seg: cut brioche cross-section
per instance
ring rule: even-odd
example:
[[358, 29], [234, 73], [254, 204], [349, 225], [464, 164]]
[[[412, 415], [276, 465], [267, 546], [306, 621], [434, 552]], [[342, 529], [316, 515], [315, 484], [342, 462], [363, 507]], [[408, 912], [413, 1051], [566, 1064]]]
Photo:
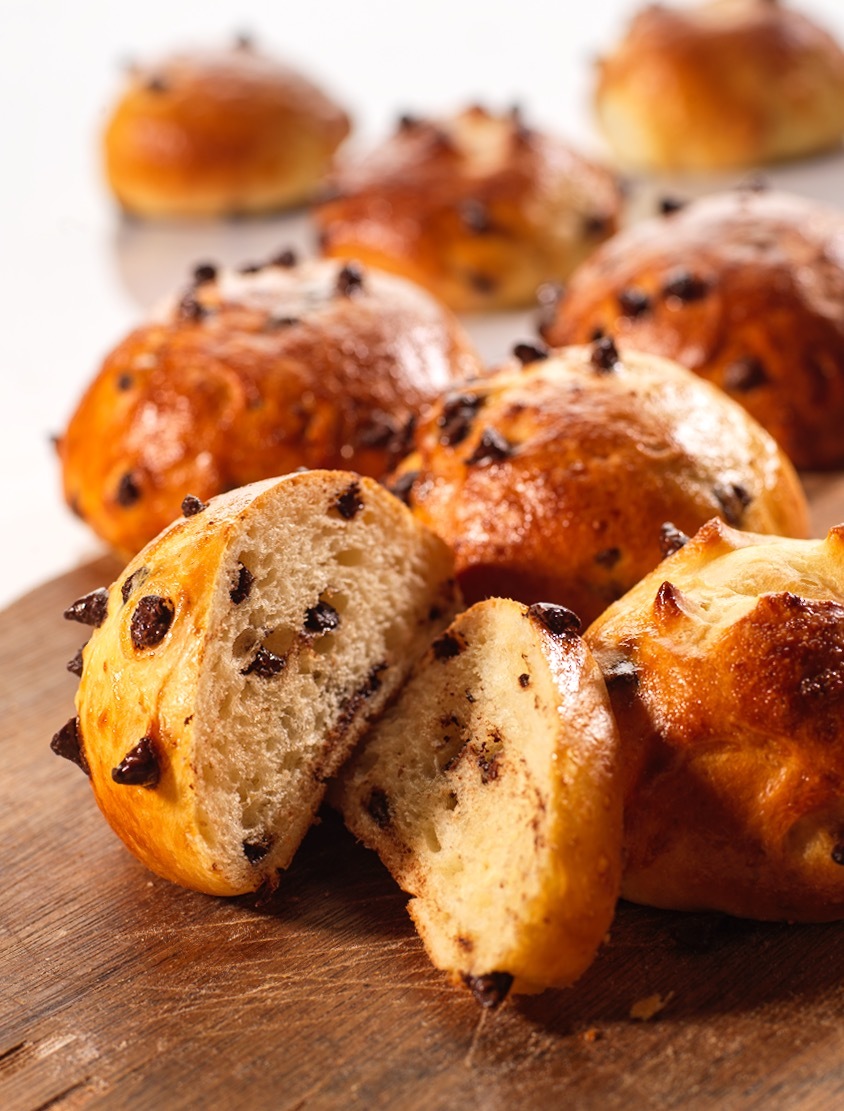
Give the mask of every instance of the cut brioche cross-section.
[[254, 484], [203, 503], [186, 499], [186, 514], [137, 555], [108, 593], [106, 613], [84, 651], [75, 742], [87, 763], [98, 805], [127, 846], [154, 871], [181, 884], [214, 894], [243, 894], [273, 880], [288, 865], [323, 797], [325, 780], [336, 771], [369, 721], [403, 682], [411, 666], [456, 611], [452, 558], [446, 546], [412, 518], [408, 510], [377, 483], [346, 472], [312, 471]]
[[619, 889], [621, 860], [621, 801], [617, 772], [617, 733], [600, 671], [577, 633], [578, 619], [563, 607], [491, 599], [473, 606], [436, 639], [398, 699], [374, 727], [341, 774], [335, 797], [351, 830], [380, 856], [402, 887], [413, 896], [409, 909], [434, 965], [465, 981], [484, 1005], [498, 1003], [509, 991], [531, 991], [572, 983], [590, 963], [611, 921]]

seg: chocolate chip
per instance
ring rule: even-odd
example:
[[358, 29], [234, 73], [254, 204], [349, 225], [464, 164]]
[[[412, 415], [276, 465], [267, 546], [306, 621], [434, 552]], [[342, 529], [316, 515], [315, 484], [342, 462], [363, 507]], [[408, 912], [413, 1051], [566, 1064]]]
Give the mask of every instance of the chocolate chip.
[[[484, 785], [490, 782], [498, 779], [499, 771], [498, 763], [499, 755], [497, 751], [490, 753], [487, 752], [485, 743], [477, 757], [477, 765], [481, 773], [481, 781]], [[501, 742], [501, 737], [495, 734], [494, 742]]]
[[514, 978], [511, 974], [504, 972], [495, 972], [478, 976], [473, 976], [469, 974], [463, 974], [463, 980], [476, 1000], [482, 1007], [492, 1009], [497, 1007], [503, 1002], [510, 990]]
[[581, 621], [574, 612], [557, 604], [541, 602], [529, 606], [527, 612], [530, 616], [540, 622], [554, 637], [563, 637], [579, 634], [581, 627]]
[[398, 117], [397, 126], [399, 131], [407, 131], [416, 129], [424, 125], [424, 121], [414, 115], [407, 113], [403, 113]]
[[195, 495], [187, 494], [181, 504], [181, 510], [184, 517], [191, 517], [207, 509], [208, 505]]
[[354, 481], [340, 494], [336, 498], [334, 505], [341, 517], [347, 520], [353, 519], [359, 511], [363, 509], [365, 504], [362, 498], [359, 482]]
[[663, 558], [666, 558], [681, 549], [689, 540], [689, 536], [675, 526], [670, 522], [665, 522], [660, 529], [660, 549]]
[[709, 291], [709, 282], [685, 269], [677, 269], [670, 274], [663, 285], [663, 295], [667, 298], [686, 303], [701, 299], [706, 296]]
[[498, 281], [492, 276], [483, 272], [473, 270], [467, 273], [467, 279], [472, 288], [478, 293], [484, 295], [489, 295], [495, 292], [498, 286]]
[[612, 338], [603, 334], [593, 344], [590, 360], [594, 368], [601, 373], [609, 373], [615, 371], [620, 359], [619, 353]]
[[374, 787], [371, 791], [364, 805], [367, 812], [375, 823], [381, 828], [385, 828], [391, 824], [391, 815], [388, 797], [383, 789]]
[[486, 399], [483, 395], [471, 394], [460, 394], [447, 397], [444, 401], [436, 423], [440, 430], [439, 441], [445, 446], [454, 446], [462, 442], [469, 433], [476, 414], [483, 405]]
[[217, 267], [211, 263], [200, 263], [195, 266], [193, 270], [193, 281], [198, 285], [216, 281], [218, 274]]
[[270, 833], [263, 836], [243, 841], [242, 846], [243, 853], [250, 865], [256, 865], [267, 856], [274, 843], [274, 838]]
[[254, 575], [241, 563], [239, 562], [236, 582], [230, 590], [229, 595], [231, 601], [236, 605], [241, 604], [250, 594], [254, 581]]
[[364, 283], [364, 273], [362, 268], [357, 262], [347, 262], [337, 274], [335, 289], [338, 294], [345, 297], [352, 297], [363, 291]]
[[170, 87], [169, 82], [161, 75], [151, 75], [146, 82], [146, 89], [152, 93], [160, 94], [168, 92]]
[[621, 557], [621, 550], [615, 546], [600, 550], [594, 555], [594, 561], [601, 566], [610, 569], [616, 565]]
[[66, 619], [78, 622], [95, 628], [101, 626], [106, 619], [108, 602], [108, 592], [106, 588], [101, 587], [83, 596], [75, 601], [65, 610], [63, 615]]
[[261, 272], [264, 268], [264, 263], [258, 262], [249, 262], [240, 265], [237, 269], [238, 274], [248, 275]]
[[844, 866], [844, 842], [837, 842], [834, 846], [831, 852], [831, 858], [836, 865]]
[[143, 787], [151, 790], [159, 784], [161, 773], [161, 759], [155, 739], [145, 735], [124, 757], [118, 765], [111, 770], [111, 778], [116, 784]]
[[521, 673], [518, 678], [519, 683], [522, 688], [527, 688], [530, 683], [530, 677], [528, 673]]
[[483, 202], [471, 198], [460, 202], [458, 210], [461, 220], [470, 231], [476, 234], [484, 234], [490, 232], [494, 226], [488, 208]]
[[286, 658], [278, 656], [269, 650], [262, 646], [257, 651], [253, 659], [247, 667], [241, 670], [241, 675], [249, 675], [253, 674], [266, 679], [271, 678], [280, 673], [286, 665]]
[[69, 720], [52, 738], [50, 746], [53, 753], [66, 759], [77, 765], [86, 775], [90, 776], [90, 769], [84, 752], [78, 716]]
[[741, 392], [747, 392], [765, 385], [768, 380], [764, 364], [757, 358], [751, 356], [738, 359], [727, 367], [724, 372], [723, 384], [725, 389]]
[[721, 508], [723, 517], [729, 525], [739, 527], [745, 510], [750, 504], [753, 499], [743, 486], [733, 483], [717, 483], [713, 489], [713, 494]]
[[401, 474], [391, 482], [388, 488], [393, 495], [409, 506], [413, 486], [420, 473], [419, 471], [408, 471]]
[[446, 632], [436, 639], [431, 646], [434, 658], [438, 660], [443, 660], [453, 658], [459, 655], [463, 649], [463, 645], [453, 634]]
[[603, 235], [607, 233], [611, 224], [611, 218], [605, 214], [591, 214], [584, 217], [582, 223], [584, 234], [592, 236]]
[[84, 666], [83, 661], [83, 650], [81, 647], [75, 654], [71, 660], [67, 662], [66, 667], [67, 670], [78, 677], [82, 676]]
[[184, 294], [179, 303], [178, 310], [180, 317], [185, 320], [194, 321], [201, 321], [208, 314], [206, 309], [197, 299], [194, 295], [193, 290], [189, 290]]
[[665, 196], [660, 199], [658, 205], [659, 213], [664, 216], [670, 215], [683, 209], [687, 203], [686, 201], [675, 197]]
[[121, 594], [124, 605], [126, 604], [133, 591], [148, 577], [149, 572], [148, 567], [144, 566], [137, 569], [129, 576], [124, 581], [121, 587]]
[[134, 648], [139, 651], [155, 646], [163, 640], [167, 633], [174, 617], [175, 609], [173, 602], [168, 598], [156, 595], [146, 595], [140, 599], [135, 608], [130, 621], [130, 636]]
[[513, 447], [494, 427], [488, 426], [484, 430], [474, 452], [465, 460], [466, 466], [477, 466], [500, 462], [509, 458], [513, 452]]
[[606, 337], [606, 333], [603, 327], [599, 326], [596, 326], [591, 330], [589, 338], [590, 342], [595, 343]]
[[134, 380], [131, 374], [123, 372], [117, 377], [116, 382], [117, 389], [122, 392], [126, 392], [132, 387]]
[[322, 634], [335, 629], [340, 625], [340, 616], [336, 609], [326, 602], [320, 600], [315, 606], [306, 610], [304, 626], [307, 631], [316, 634]]
[[280, 252], [270, 259], [270, 265], [285, 268], [291, 268], [297, 265], [298, 259], [296, 252], [291, 249], [287, 249]]
[[512, 352], [513, 356], [517, 359], [524, 365], [528, 365], [535, 362], [548, 359], [550, 352], [547, 345], [538, 343], [521, 342], [514, 345]]
[[381, 410], [375, 409], [368, 414], [367, 423], [358, 433], [357, 440], [360, 446], [374, 448], [387, 448], [395, 443], [401, 432], [401, 428], [397, 420], [388, 413]]
[[630, 287], [619, 291], [617, 298], [618, 302], [624, 316], [630, 318], [636, 318], [646, 313], [651, 307], [650, 297], [643, 291], [634, 287]]
[[135, 477], [131, 472], [127, 472], [121, 478], [118, 484], [116, 495], [116, 500], [119, 505], [125, 508], [129, 507], [136, 503], [141, 497], [141, 492], [139, 484]]

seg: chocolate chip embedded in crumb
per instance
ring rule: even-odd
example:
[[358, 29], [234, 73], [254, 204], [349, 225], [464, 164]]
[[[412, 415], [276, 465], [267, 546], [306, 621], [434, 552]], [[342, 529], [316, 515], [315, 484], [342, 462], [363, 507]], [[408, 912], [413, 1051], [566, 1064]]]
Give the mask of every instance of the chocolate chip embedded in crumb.
[[191, 517], [207, 509], [208, 505], [195, 495], [187, 494], [181, 504], [181, 510], [184, 517]]
[[65, 619], [73, 621], [96, 628], [102, 625], [107, 616], [108, 592], [106, 588], [101, 587], [81, 597], [71, 604], [64, 612]]
[[144, 566], [137, 569], [125, 579], [121, 587], [121, 594], [124, 605], [128, 602], [129, 598], [135, 589], [148, 577], [149, 569]]
[[456, 657], [460, 654], [464, 647], [458, 639], [453, 634], [446, 632], [436, 639], [431, 646], [434, 658], [438, 660], [443, 660]]
[[217, 267], [211, 263], [200, 263], [195, 266], [193, 270], [193, 281], [198, 285], [212, 282], [216, 280], [218, 275]]
[[237, 578], [234, 586], [230, 589], [229, 596], [231, 601], [236, 605], [241, 604], [250, 594], [254, 581], [254, 576], [241, 562], [238, 566]]
[[454, 446], [462, 442], [469, 433], [478, 410], [482, 407], [486, 399], [483, 395], [462, 393], [444, 398], [441, 410], [437, 418], [437, 425], [440, 430], [439, 441], [445, 446]]
[[620, 355], [612, 338], [602, 334], [594, 342], [590, 358], [592, 366], [601, 373], [609, 373], [615, 371], [620, 361]]
[[247, 667], [241, 670], [241, 675], [256, 675], [261, 678], [268, 679], [273, 677], [280, 673], [286, 666], [286, 659], [279, 656], [262, 646], [257, 651], [253, 659]]
[[307, 631], [316, 634], [321, 634], [329, 632], [337, 628], [340, 624], [340, 616], [336, 609], [326, 602], [320, 600], [315, 606], [306, 610], [304, 626]]
[[86, 775], [90, 776], [90, 769], [84, 751], [78, 717], [70, 719], [53, 737], [50, 746], [53, 753], [66, 759], [77, 765]]
[[665, 522], [660, 529], [660, 548], [663, 559], [678, 551], [690, 540], [689, 536], [675, 526], [670, 522]]
[[733, 483], [717, 483], [713, 489], [713, 494], [721, 508], [723, 516], [727, 523], [738, 528], [742, 520], [744, 512], [752, 501], [752, 497], [743, 486]]
[[347, 520], [353, 519], [359, 511], [363, 509], [365, 504], [361, 495], [360, 482], [354, 481], [344, 491], [337, 496], [334, 505], [341, 517]]
[[132, 388], [134, 380], [131, 374], [125, 372], [118, 375], [116, 382], [117, 389], [121, 392], [125, 392]]
[[632, 287], [621, 289], [617, 296], [619, 306], [624, 316], [630, 318], [636, 318], [646, 313], [651, 307], [650, 297], [642, 290]]
[[737, 360], [727, 366], [724, 372], [723, 383], [724, 388], [738, 392], [747, 392], [767, 384], [768, 378], [764, 365], [757, 357], [746, 357]]
[[141, 496], [141, 491], [140, 486], [136, 478], [131, 472], [127, 472], [120, 479], [115, 496], [117, 503], [122, 507], [127, 508], [137, 503]]
[[364, 290], [364, 272], [361, 266], [353, 261], [344, 265], [337, 274], [335, 289], [338, 294], [345, 297], [355, 296]]
[[540, 602], [530, 605], [527, 610], [528, 615], [538, 621], [555, 637], [564, 637], [579, 634], [581, 627], [581, 621], [575, 613], [565, 607], [551, 603]]
[[298, 258], [295, 252], [291, 249], [286, 249], [276, 255], [270, 259], [270, 265], [285, 268], [291, 268], [297, 265]]
[[83, 650], [81, 647], [75, 654], [72, 659], [67, 662], [66, 666], [66, 670], [75, 675], [81, 678], [84, 669], [83, 656]]
[[112, 769], [111, 776], [115, 784], [153, 789], [158, 785], [161, 775], [161, 759], [157, 744], [152, 736], [144, 736], [124, 757], [118, 765]]
[[392, 494], [404, 503], [409, 506], [413, 486], [420, 473], [419, 471], [408, 471], [400, 475], [390, 483], [388, 488]]
[[384, 790], [375, 786], [371, 791], [364, 805], [367, 812], [379, 828], [385, 828], [390, 825], [392, 818], [388, 798]]
[[476, 1000], [482, 1007], [493, 1009], [499, 1006], [507, 996], [512, 986], [514, 977], [510, 974], [505, 972], [494, 972], [478, 976], [473, 976], [469, 974], [463, 974], [462, 979]]
[[268, 854], [274, 843], [274, 838], [270, 833], [263, 836], [242, 841], [242, 847], [243, 853], [250, 865], [255, 865], [261, 862]]
[[512, 349], [512, 355], [524, 365], [529, 365], [538, 361], [542, 361], [548, 359], [550, 352], [547, 345], [538, 343], [521, 342], [514, 345]]
[[138, 651], [153, 647], [161, 642], [168, 632], [176, 610], [171, 599], [156, 595], [146, 595], [139, 600], [132, 614], [130, 622], [130, 636], [134, 648]]
[[667, 298], [686, 303], [701, 299], [706, 296], [709, 291], [709, 283], [704, 279], [685, 269], [679, 269], [672, 272], [668, 277], [663, 286], [663, 295]]
[[514, 448], [494, 427], [488, 426], [484, 430], [474, 452], [465, 460], [466, 466], [478, 466], [501, 462], [507, 459], [512, 455]]
[[530, 677], [528, 673], [521, 673], [518, 678], [519, 683], [522, 688], [527, 688], [530, 683]]
[[621, 557], [621, 550], [615, 546], [600, 550], [594, 556], [594, 562], [608, 569], [612, 569], [619, 561]]
[[830, 855], [833, 862], [837, 865], [844, 866], [844, 842], [838, 842], [833, 847]]

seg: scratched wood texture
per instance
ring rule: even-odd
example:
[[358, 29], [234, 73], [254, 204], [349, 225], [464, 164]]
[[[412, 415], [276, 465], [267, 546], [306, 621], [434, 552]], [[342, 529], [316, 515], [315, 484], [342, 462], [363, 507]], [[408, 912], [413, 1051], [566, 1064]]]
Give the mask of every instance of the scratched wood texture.
[[[272, 903], [259, 909], [246, 900], [220, 900], [184, 891], [153, 877], [130, 857], [101, 820], [83, 774], [48, 751], [51, 734], [71, 715], [75, 679], [63, 669], [85, 633], [60, 617], [66, 603], [116, 575], [116, 565], [104, 559], [44, 585], [0, 614], [0, 862], [0, 1107], [5, 1109], [148, 1108], [408, 1109], [558, 1107], [615, 1108], [800, 1108], [837, 1111], [844, 1105], [844, 924], [793, 927], [658, 912], [623, 904], [600, 958], [574, 988], [510, 1002], [486, 1015], [430, 966], [405, 914], [404, 900], [376, 858], [354, 842], [330, 812], [311, 832]], [[809, 480], [816, 535], [844, 516], [844, 476]], [[634, 1003], [656, 995], [665, 1006], [646, 1022], [630, 1017]]]

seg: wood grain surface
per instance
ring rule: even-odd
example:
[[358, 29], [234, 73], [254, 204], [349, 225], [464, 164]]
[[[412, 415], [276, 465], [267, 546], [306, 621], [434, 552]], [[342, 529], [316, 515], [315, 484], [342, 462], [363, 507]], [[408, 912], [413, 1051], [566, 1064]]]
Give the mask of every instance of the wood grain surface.
[[[100, 817], [84, 775], [48, 750], [52, 733], [72, 715], [75, 679], [64, 670], [86, 631], [61, 619], [62, 608], [81, 594], [116, 577], [118, 566], [105, 558], [42, 586], [0, 614], [0, 703], [3, 721], [0, 808], [3, 883], [0, 895], [0, 1105], [3, 1109], [148, 1108], [400, 1108], [409, 1111], [445, 1108], [804, 1108], [820, 1111], [844, 1108], [844, 925], [795, 926], [746, 923], [718, 916], [680, 915], [621, 905], [608, 944], [575, 988], [512, 1001], [488, 1014], [431, 967], [405, 913], [405, 900], [375, 856], [358, 846], [329, 811], [311, 832], [273, 900], [263, 907], [186, 892], [149, 874], [124, 850]], [[813, 477], [808, 481], [817, 535], [844, 516], [844, 477]], [[643, 999], [661, 1008], [648, 1019], [631, 1017]]]

